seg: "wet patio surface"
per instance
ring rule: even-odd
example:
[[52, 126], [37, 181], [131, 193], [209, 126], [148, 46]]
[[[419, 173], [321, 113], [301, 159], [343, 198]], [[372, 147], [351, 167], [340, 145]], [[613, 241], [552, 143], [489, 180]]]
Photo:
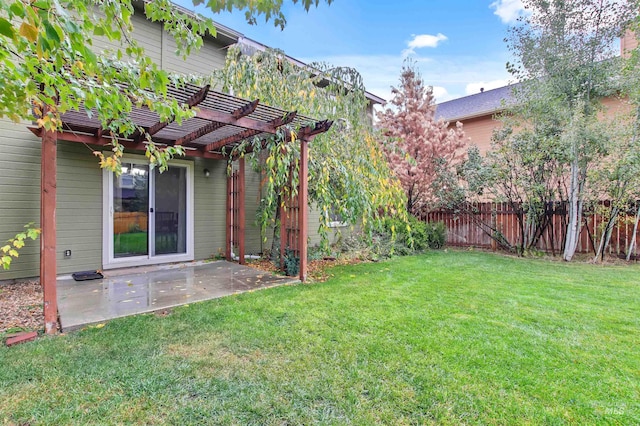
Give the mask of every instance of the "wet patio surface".
[[148, 268], [144, 270], [106, 271], [104, 279], [84, 281], [75, 281], [71, 278], [57, 281], [57, 291], [58, 307], [62, 330], [66, 332], [89, 325], [120, 317], [161, 310], [198, 301], [208, 300], [243, 292], [297, 282], [296, 278], [278, 276], [246, 266], [224, 261], [218, 261], [199, 265], [184, 265], [160, 268]]

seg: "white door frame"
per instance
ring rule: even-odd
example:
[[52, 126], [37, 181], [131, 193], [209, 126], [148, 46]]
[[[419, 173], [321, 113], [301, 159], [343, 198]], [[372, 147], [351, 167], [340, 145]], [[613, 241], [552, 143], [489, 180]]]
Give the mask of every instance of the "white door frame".
[[[186, 178], [186, 253], [154, 255], [154, 242], [152, 236], [155, 224], [155, 215], [150, 214], [148, 223], [149, 247], [147, 255], [131, 257], [114, 258], [114, 242], [113, 233], [114, 229], [113, 212], [113, 196], [114, 192], [113, 177], [113, 171], [103, 169], [103, 214], [102, 259], [103, 269], [139, 266], [175, 262], [190, 261], [194, 260], [194, 162], [183, 160], [171, 160], [168, 165], [183, 167], [187, 169]], [[153, 171], [150, 166], [149, 173], [149, 208], [154, 207], [155, 177]], [[127, 155], [122, 158], [121, 162], [130, 162], [142, 164], [149, 164], [145, 156]]]

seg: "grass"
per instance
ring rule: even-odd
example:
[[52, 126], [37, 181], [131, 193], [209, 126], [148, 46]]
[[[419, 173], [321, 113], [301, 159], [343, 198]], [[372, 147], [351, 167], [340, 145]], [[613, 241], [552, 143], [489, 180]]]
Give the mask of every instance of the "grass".
[[167, 316], [145, 315], [112, 321], [105, 326], [0, 350], [0, 422], [55, 424], [70, 423], [279, 424], [640, 424], [640, 267], [598, 266], [511, 258], [479, 252], [433, 252], [421, 256], [336, 268], [326, 283], [275, 288], [182, 307]]
[[[114, 235], [114, 247], [116, 247], [116, 254], [123, 256], [146, 255], [148, 252], [148, 232], [128, 232], [130, 233], [125, 233]], [[177, 253], [177, 233], [167, 234], [162, 235], [156, 234], [159, 238], [156, 238], [156, 254]]]
[[147, 232], [127, 232], [129, 233], [114, 234], [114, 247], [116, 247], [116, 254], [131, 256], [132, 255], [143, 255], [148, 253], [148, 243], [147, 245], [148, 236]]

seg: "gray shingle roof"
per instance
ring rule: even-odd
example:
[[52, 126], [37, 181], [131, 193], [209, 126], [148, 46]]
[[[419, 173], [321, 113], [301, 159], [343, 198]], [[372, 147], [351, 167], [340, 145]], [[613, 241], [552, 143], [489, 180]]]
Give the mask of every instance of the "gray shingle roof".
[[508, 105], [514, 101], [512, 91], [515, 85], [508, 85], [496, 89], [488, 90], [472, 95], [440, 103], [436, 105], [436, 109], [435, 118], [452, 122], [457, 120], [495, 113], [503, 109], [505, 105]]

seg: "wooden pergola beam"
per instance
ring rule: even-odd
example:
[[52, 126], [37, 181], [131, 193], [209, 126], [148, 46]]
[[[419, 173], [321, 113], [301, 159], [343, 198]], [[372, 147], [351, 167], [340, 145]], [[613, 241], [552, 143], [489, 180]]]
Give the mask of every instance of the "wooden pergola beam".
[[[333, 121], [326, 120], [317, 122], [312, 126], [306, 126], [300, 129], [299, 130], [296, 136], [296, 139], [305, 139], [309, 140], [313, 138], [317, 135], [324, 132], [328, 131], [332, 125]], [[287, 133], [285, 136], [284, 142], [286, 143], [290, 142], [294, 140], [291, 134]], [[249, 153], [253, 151], [253, 147], [249, 146], [244, 152], [245, 154]], [[263, 148], [267, 140], [263, 140], [261, 144]]]
[[205, 152], [216, 151], [228, 145], [248, 138], [255, 135], [259, 134], [264, 132], [258, 130], [247, 129], [239, 133], [209, 144], [205, 146], [202, 150]]
[[[264, 132], [260, 130], [247, 129], [239, 133], [209, 144], [202, 149], [205, 151], [217, 151], [225, 146], [251, 137]], [[285, 116], [276, 118], [268, 123], [273, 126], [274, 130], [293, 121], [297, 115], [296, 111], [285, 114]]]
[[333, 123], [333, 121], [328, 120], [324, 120], [315, 123], [313, 127], [312, 126], [308, 126], [301, 128], [298, 134], [298, 139], [308, 138], [327, 131], [329, 130]]
[[[210, 85], [205, 85], [187, 99], [185, 103], [190, 109], [196, 106], [206, 99], [206, 97], [210, 89]], [[174, 121], [176, 117], [172, 117], [172, 118], [166, 121], [159, 121], [145, 129], [145, 133], [151, 136], [155, 135], [155, 134], [166, 127]], [[136, 131], [132, 137], [136, 141], [140, 142], [143, 136], [142, 132]]]
[[230, 113], [229, 113], [202, 108], [197, 109], [195, 117], [201, 119], [222, 123], [226, 125], [233, 125], [247, 129], [260, 130], [260, 131], [272, 134], [276, 132], [276, 128], [269, 122], [261, 121], [247, 117], [236, 118]]
[[197, 139], [218, 129], [226, 125], [218, 122], [209, 122], [204, 126], [178, 139], [174, 143], [174, 145], [184, 145]]
[[257, 100], [252, 101], [237, 109], [231, 113], [234, 118], [237, 119], [247, 116], [253, 113], [256, 109], [259, 103], [259, 99], [255, 99]]
[[[71, 131], [61, 131], [55, 132], [58, 140], [63, 140], [69, 142], [83, 143], [92, 145], [105, 146], [113, 143], [113, 139], [104, 137], [105, 136], [98, 137], [94, 135], [73, 132]], [[186, 156], [205, 158], [218, 160], [227, 158], [222, 155], [215, 153], [205, 152], [195, 149], [190, 149], [186, 148], [184, 151]], [[147, 144], [145, 143], [119, 139], [118, 142], [127, 149], [136, 150], [146, 150]], [[43, 133], [42, 129], [31, 127], [27, 128], [38, 137], [42, 137]]]

